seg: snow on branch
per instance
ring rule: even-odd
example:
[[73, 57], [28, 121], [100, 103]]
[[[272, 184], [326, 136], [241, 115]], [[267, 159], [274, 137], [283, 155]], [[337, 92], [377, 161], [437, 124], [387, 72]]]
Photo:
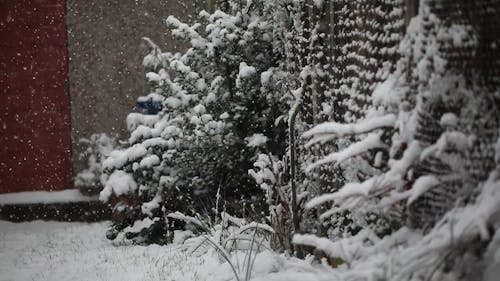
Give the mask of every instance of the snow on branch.
[[[414, 162], [418, 160], [422, 149], [418, 141], [413, 141], [405, 151], [401, 159], [392, 163], [390, 170], [383, 174], [368, 179], [361, 183], [355, 182], [351, 182], [346, 184], [336, 192], [324, 194], [312, 199], [306, 204], [306, 208], [310, 209], [330, 201], [334, 201], [340, 205], [336, 210], [341, 210], [347, 207], [352, 207], [358, 203], [360, 199], [374, 196], [388, 192], [401, 186], [404, 181], [404, 177], [408, 170]], [[400, 193], [393, 194], [393, 196], [383, 200], [381, 206], [390, 202], [400, 201], [410, 197], [407, 203], [409, 205], [426, 191], [441, 182], [438, 179], [425, 176], [418, 179], [411, 190]]]
[[431, 175], [426, 175], [428, 176], [423, 176], [418, 178], [413, 185], [411, 189], [411, 194], [408, 199], [407, 204], [408, 206], [424, 193], [430, 189], [431, 188], [439, 184], [440, 182], [436, 177]]
[[389, 114], [383, 116], [362, 120], [361, 122], [354, 124], [343, 124], [335, 122], [328, 122], [320, 124], [316, 126], [310, 130], [304, 133], [302, 137], [306, 138], [313, 137], [306, 146], [309, 146], [315, 143], [328, 140], [324, 138], [333, 139], [343, 137], [349, 135], [353, 135], [367, 133], [372, 131], [378, 129], [389, 127], [394, 127], [397, 117], [393, 114]]
[[375, 182], [378, 177], [373, 177], [361, 183], [352, 182], [345, 185], [337, 192], [324, 194], [314, 198], [306, 204], [306, 208], [309, 209], [313, 208], [319, 205], [329, 201], [333, 201], [337, 199], [345, 198], [355, 196], [368, 196]]
[[269, 233], [275, 233], [274, 229], [271, 227], [265, 224], [255, 222], [251, 222], [251, 223], [241, 226], [239, 231], [242, 233], [248, 230], [261, 230], [265, 231]]
[[224, 223], [224, 225], [227, 225], [229, 221], [230, 222], [235, 225], [240, 227], [247, 224], [246, 220], [244, 218], [240, 218], [233, 216], [232, 216], [226, 212], [222, 211], [220, 215]]
[[[480, 193], [474, 203], [452, 209], [426, 234], [404, 227], [380, 240], [365, 229], [352, 237], [340, 239], [334, 242], [326, 238], [322, 238], [311, 235], [302, 235], [296, 234], [293, 238], [293, 244], [307, 245], [315, 247], [331, 257], [339, 257], [349, 264], [356, 263], [355, 270], [339, 270], [340, 279], [345, 280], [349, 277], [371, 275], [378, 275], [384, 280], [409, 280], [417, 274], [425, 276], [425, 271], [435, 266], [436, 261], [442, 261], [444, 257], [458, 248], [480, 239], [486, 241], [491, 238], [491, 225], [498, 221], [498, 214], [500, 214], [500, 183], [498, 174], [494, 171], [488, 180], [479, 186]], [[412, 189], [418, 193], [429, 188], [438, 183], [438, 179], [426, 176], [418, 178]], [[391, 267], [395, 267], [396, 271], [386, 271]]]
[[409, 147], [405, 150], [401, 159], [389, 163], [391, 168], [377, 180], [377, 185], [372, 189], [378, 193], [382, 193], [388, 189], [392, 189], [396, 187], [397, 184], [401, 182], [411, 166], [417, 161], [419, 160], [420, 154], [422, 152], [422, 148], [419, 141], [413, 141], [407, 146]]
[[452, 132], [447, 132], [443, 133], [437, 141], [433, 145], [429, 146], [422, 151], [420, 158], [421, 160], [426, 158], [432, 155], [438, 157], [449, 148], [453, 148], [458, 151], [462, 151], [467, 149], [473, 145], [475, 140], [476, 140], [476, 136], [472, 135], [467, 135], [461, 132], [454, 131]]
[[307, 235], [299, 234], [295, 234], [292, 241], [295, 244], [312, 246], [319, 250], [320, 250], [330, 257], [338, 257], [345, 261], [350, 263], [355, 257], [363, 256], [369, 246], [370, 246], [381, 240], [370, 229], [363, 229], [358, 234], [348, 238], [338, 240], [333, 242], [327, 238], [318, 237], [314, 235], [306, 234]]
[[167, 18], [166, 22], [168, 26], [172, 27], [171, 33], [174, 37], [178, 38], [187, 42], [194, 48], [199, 49], [205, 49], [208, 43], [206, 38], [200, 35], [197, 30], [200, 26], [199, 22], [194, 24], [195, 25], [190, 26], [187, 24], [180, 21], [175, 17], [171, 15]]
[[382, 208], [388, 206], [393, 205], [394, 203], [402, 201], [406, 199], [407, 200], [406, 204], [409, 206], [423, 194], [432, 188], [443, 182], [443, 180], [432, 175], [427, 175], [419, 177], [413, 184], [412, 188], [407, 190], [401, 191], [394, 190], [390, 192], [390, 194], [382, 198], [378, 206]]
[[161, 54], [161, 50], [158, 45], [153, 42], [150, 38], [146, 37], [142, 37], [142, 41], [143, 39], [153, 51], [154, 50], [156, 53]]
[[126, 163], [135, 161], [140, 158], [147, 154], [147, 149], [143, 144], [139, 143], [123, 150], [118, 150], [112, 151], [107, 159], [103, 163], [103, 169], [113, 170], [124, 166]]
[[152, 40], [147, 37], [143, 37], [142, 39], [144, 40], [149, 47], [150, 51], [149, 54], [144, 57], [143, 62], [143, 66], [146, 67], [150, 67], [154, 69], [155, 69], [162, 66], [164, 62], [162, 55], [162, 52], [158, 45], [155, 44]]
[[140, 113], [135, 113], [135, 112], [127, 115], [126, 119], [127, 129], [131, 132], [135, 130], [138, 126], [143, 125], [150, 127], [154, 127], [154, 126], [159, 120], [159, 115], [148, 115]]
[[464, 207], [453, 209], [427, 234], [421, 239], [400, 250], [396, 253], [396, 257], [403, 266], [395, 276], [390, 280], [402, 280], [406, 277], [422, 269], [422, 264], [431, 259], [442, 256], [456, 249], [461, 245], [467, 245], [479, 238], [484, 241], [490, 239], [490, 232], [487, 227], [497, 220], [500, 209], [500, 181], [496, 180], [499, 175], [494, 175], [480, 187], [481, 192], [475, 203], [470, 204]]
[[99, 199], [103, 202], [108, 202], [113, 194], [117, 196], [125, 195], [137, 190], [138, 186], [136, 182], [133, 177], [129, 174], [121, 170], [115, 170], [110, 176], [106, 183], [104, 188], [100, 193]]
[[182, 212], [177, 211], [173, 213], [170, 213], [166, 216], [169, 218], [175, 219], [183, 221], [187, 223], [191, 223], [198, 226], [199, 227], [204, 230], [207, 230], [208, 228], [202, 221], [197, 218], [180, 213]]
[[342, 151], [334, 152], [330, 154], [324, 158], [310, 165], [306, 168], [306, 172], [309, 172], [319, 166], [325, 164], [334, 162], [336, 163], [340, 163], [348, 159], [361, 154], [368, 151], [372, 149], [381, 148], [389, 148], [380, 138], [379, 134], [372, 133], [362, 140], [354, 143]]
[[142, 213], [148, 215], [149, 217], [153, 217], [153, 211], [157, 209], [161, 206], [162, 200], [162, 196], [158, 195], [157, 195], [151, 201], [143, 203], [143, 204], [141, 207], [141, 209]]

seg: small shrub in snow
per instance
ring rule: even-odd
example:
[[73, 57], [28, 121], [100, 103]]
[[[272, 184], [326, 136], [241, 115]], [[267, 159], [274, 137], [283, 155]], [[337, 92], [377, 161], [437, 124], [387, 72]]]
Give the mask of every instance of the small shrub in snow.
[[80, 159], [86, 160], [87, 167], [83, 170], [78, 172], [74, 180], [75, 187], [87, 194], [97, 194], [101, 191], [105, 184], [107, 179], [107, 175], [103, 171], [102, 165], [105, 159], [111, 152], [119, 147], [118, 141], [116, 137], [110, 136], [104, 133], [93, 134], [88, 138], [83, 138], [79, 141], [81, 145], [87, 148], [79, 155]]
[[223, 261], [228, 263], [237, 281], [250, 280], [255, 262], [258, 253], [270, 248], [270, 237], [274, 232], [272, 228], [267, 225], [254, 222], [248, 223], [243, 219], [234, 217], [224, 212], [220, 214], [221, 218], [220, 223], [213, 226], [209, 226], [204, 222], [196, 218], [192, 217], [177, 212], [167, 215], [173, 219], [178, 219], [194, 225], [205, 233], [196, 237], [187, 239], [184, 243], [189, 246], [189, 251], [198, 255], [203, 254], [212, 249]]
[[274, 155], [259, 154], [257, 160], [254, 164], [254, 169], [249, 170], [249, 173], [260, 186], [266, 197], [266, 202], [268, 206], [268, 220], [271, 226], [274, 231], [271, 237], [271, 245], [273, 249], [281, 251], [292, 251], [291, 241], [293, 230], [291, 218], [292, 214], [290, 193], [291, 194], [290, 188], [284, 178], [286, 176], [285, 171], [286, 168], [283, 162], [279, 160]]

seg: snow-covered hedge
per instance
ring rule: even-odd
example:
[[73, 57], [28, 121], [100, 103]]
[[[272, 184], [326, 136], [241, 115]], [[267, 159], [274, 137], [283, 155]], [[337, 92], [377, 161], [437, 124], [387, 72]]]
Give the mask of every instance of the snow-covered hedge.
[[[490, 257], [499, 250], [497, 236], [500, 224], [498, 215], [500, 210], [499, 146], [500, 114], [497, 104], [500, 99], [499, 88], [477, 63], [477, 53], [494, 47], [495, 43], [472, 30], [485, 28], [463, 16], [464, 6], [421, 0], [419, 15], [412, 20], [399, 47], [400, 59], [395, 70], [371, 95], [372, 105], [353, 123], [333, 122], [320, 124], [302, 135], [312, 143], [325, 142], [349, 137], [353, 142], [343, 148], [308, 166], [311, 171], [323, 165], [340, 165], [344, 168], [357, 172], [362, 168], [346, 161], [352, 158], [364, 158], [379, 171], [360, 180], [348, 182], [334, 192], [320, 195], [307, 203], [306, 208], [324, 207], [323, 219], [347, 213], [362, 227], [360, 231], [337, 236], [332, 240], [308, 234], [295, 234], [293, 242], [299, 245], [309, 245], [323, 251], [328, 256], [341, 259], [344, 263], [337, 272], [339, 280], [480, 280], [482, 271], [499, 263]], [[369, 222], [370, 215], [388, 222], [389, 226], [381, 234], [376, 224]], [[477, 8], [476, 13], [487, 13]], [[450, 18], [448, 14], [460, 15]]]

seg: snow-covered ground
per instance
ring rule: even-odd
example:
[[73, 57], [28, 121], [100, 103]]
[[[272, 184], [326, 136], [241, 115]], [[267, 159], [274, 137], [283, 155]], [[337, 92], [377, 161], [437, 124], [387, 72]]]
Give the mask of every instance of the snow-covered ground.
[[[15, 223], [0, 221], [0, 281], [57, 281], [61, 280], [82, 281], [100, 280], [107, 281], [163, 280], [182, 281], [205, 280], [209, 281], [224, 280], [236, 280], [228, 264], [223, 262], [213, 250], [198, 257], [188, 251], [184, 245], [150, 246], [127, 245], [106, 240], [104, 234], [108, 223], [70, 223], [37, 221], [24, 223]], [[257, 256], [252, 274], [252, 280], [321, 280], [318, 269], [307, 262], [289, 258], [269, 252], [262, 252]], [[245, 280], [243, 273], [240, 280]]]
[[44, 203], [48, 204], [55, 203], [82, 202], [86, 202], [98, 200], [98, 196], [86, 196], [81, 193], [78, 189], [66, 189], [68, 190], [56, 191], [49, 192], [47, 191], [34, 191], [26, 192], [8, 193], [0, 194], [0, 205], [19, 204], [31, 204]]

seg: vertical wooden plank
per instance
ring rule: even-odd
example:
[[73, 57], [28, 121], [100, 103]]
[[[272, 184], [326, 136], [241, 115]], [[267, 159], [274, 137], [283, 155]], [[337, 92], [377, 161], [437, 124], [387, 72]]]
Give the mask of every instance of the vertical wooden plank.
[[405, 0], [405, 25], [408, 26], [412, 18], [417, 15], [418, 11], [418, 0]]

